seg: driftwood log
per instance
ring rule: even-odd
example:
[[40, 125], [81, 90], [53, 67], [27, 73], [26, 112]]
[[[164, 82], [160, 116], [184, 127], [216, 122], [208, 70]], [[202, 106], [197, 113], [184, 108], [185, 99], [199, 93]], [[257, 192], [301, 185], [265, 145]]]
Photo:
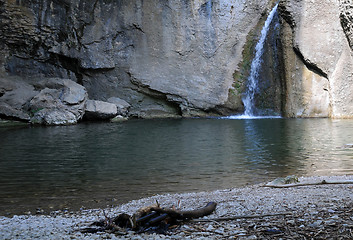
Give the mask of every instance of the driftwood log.
[[323, 181], [313, 182], [309, 182], [303, 183], [297, 182], [299, 183], [281, 184], [274, 184], [269, 183], [267, 184], [261, 186], [263, 187], [280, 188], [298, 187], [301, 186], [321, 185], [330, 184], [353, 184], [353, 180], [331, 181], [329, 180], [321, 180]]
[[214, 202], [210, 202], [204, 207], [199, 209], [187, 211], [181, 211], [173, 209], [164, 208], [156, 207], [152, 207], [151, 210], [159, 213], [166, 214], [167, 214], [172, 217], [180, 220], [184, 220], [193, 218], [197, 218], [209, 215], [210, 214], [215, 210], [217, 204]]
[[105, 219], [94, 223], [89, 227], [81, 230], [81, 232], [85, 233], [108, 232], [113, 232], [117, 234], [125, 234], [129, 230], [135, 231], [139, 233], [148, 231], [159, 232], [157, 233], [166, 232], [170, 226], [177, 225], [181, 223], [189, 220], [206, 216], [212, 213], [216, 208], [217, 204], [214, 202], [209, 202], [206, 206], [198, 209], [185, 211], [178, 210], [174, 208], [161, 208], [158, 203], [155, 205], [150, 206], [139, 209], [135, 214], [131, 216], [127, 214], [123, 213], [115, 217], [111, 218], [105, 216]]

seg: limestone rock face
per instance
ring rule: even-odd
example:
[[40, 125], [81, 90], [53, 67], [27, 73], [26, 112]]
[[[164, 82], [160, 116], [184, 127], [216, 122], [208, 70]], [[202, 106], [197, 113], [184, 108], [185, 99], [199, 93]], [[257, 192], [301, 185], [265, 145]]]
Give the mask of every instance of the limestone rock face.
[[0, 2], [0, 71], [18, 75], [38, 75], [52, 77], [68, 78], [85, 86], [91, 99], [106, 101], [111, 97], [117, 97], [126, 101], [131, 105], [129, 112], [131, 116], [143, 117], [200, 116], [227, 111], [232, 112], [242, 109], [241, 94], [229, 97], [229, 92], [232, 88], [234, 71], [238, 69], [247, 35], [258, 22], [260, 18], [266, 15], [273, 1], [254, 0], [248, 1], [196, 0], [184, 1], [180, 0], [152, 1], [130, 0], [113, 1], [107, 0], [37, 1], [33, 0], [23, 1], [13, 1], [8, 0]]
[[341, 0], [339, 1], [340, 13], [340, 18], [342, 27], [346, 35], [350, 45], [350, 46], [353, 51], [353, 0]]
[[351, 23], [341, 24], [342, 20], [347, 14], [347, 1], [340, 1], [326, 0], [322, 1], [314, 0], [285, 0], [280, 2], [279, 8], [282, 19], [282, 36], [284, 60], [284, 69], [286, 88], [286, 115], [290, 117], [327, 117], [340, 118], [353, 117], [353, 95], [351, 94], [353, 90], [353, 52], [349, 45], [351, 27]]
[[30, 119], [30, 115], [27, 109], [27, 105], [30, 100], [38, 93], [33, 86], [25, 82], [18, 78], [14, 77], [8, 77], [6, 78], [0, 78], [0, 116], [22, 120], [28, 121]]
[[[227, 0], [171, 0], [159, 1], [125, 0], [117, 1], [103, 0], [39, 1], [35, 0], [19, 1], [6, 0], [0, 2], [0, 76], [6, 78], [12, 75], [35, 79], [52, 78], [70, 79], [86, 88], [89, 98], [107, 102], [110, 98], [118, 98], [130, 104], [128, 108], [118, 106], [118, 114], [141, 118], [161, 117], [202, 116], [243, 112], [242, 96], [246, 82], [246, 71], [241, 71], [251, 60], [251, 48], [249, 42], [256, 42], [256, 32], [276, 1], [270, 0]], [[275, 105], [275, 110], [283, 110], [287, 117], [331, 117], [338, 118], [353, 117], [353, 100], [352, 51], [353, 39], [352, 0], [280, 0], [279, 7], [281, 19], [281, 40], [275, 40], [273, 45], [279, 45], [283, 61], [277, 61], [283, 68], [270, 84], [279, 85], [262, 89], [266, 97], [259, 97], [257, 102], [265, 102], [263, 109]], [[14, 116], [21, 119], [31, 118], [26, 111], [26, 101], [45, 88], [27, 87], [29, 96], [15, 104], [8, 104], [15, 99], [9, 93], [20, 97], [22, 90], [12, 90], [0, 89], [0, 114]], [[67, 103], [76, 102], [75, 94], [60, 99]], [[269, 65], [273, 65], [270, 54], [263, 58]], [[46, 91], [46, 97], [55, 96], [54, 92]], [[268, 69], [263, 69], [262, 74], [270, 77]], [[242, 81], [235, 80], [237, 75], [242, 76]], [[77, 120], [81, 117], [71, 111]]]

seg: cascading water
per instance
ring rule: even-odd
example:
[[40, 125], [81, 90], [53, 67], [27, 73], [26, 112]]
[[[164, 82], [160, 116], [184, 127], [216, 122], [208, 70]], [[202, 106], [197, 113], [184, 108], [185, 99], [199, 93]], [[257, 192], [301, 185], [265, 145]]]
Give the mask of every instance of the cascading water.
[[260, 71], [262, 63], [262, 57], [264, 50], [264, 45], [268, 32], [270, 28], [270, 25], [274, 17], [277, 10], [278, 5], [277, 3], [271, 11], [268, 17], [265, 22], [264, 26], [261, 31], [261, 36], [255, 47], [255, 55], [251, 65], [250, 75], [248, 79], [248, 84], [246, 93], [242, 100], [243, 100], [245, 111], [243, 116], [255, 116], [255, 94], [258, 88], [259, 71]]

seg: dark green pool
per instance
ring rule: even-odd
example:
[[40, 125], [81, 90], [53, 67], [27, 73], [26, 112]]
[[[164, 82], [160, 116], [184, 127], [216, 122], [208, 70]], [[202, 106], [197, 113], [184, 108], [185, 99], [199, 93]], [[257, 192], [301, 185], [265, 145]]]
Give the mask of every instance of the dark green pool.
[[229, 188], [268, 181], [279, 176], [295, 175], [332, 175], [353, 174], [353, 132], [353, 120], [307, 119], [181, 119], [177, 120], [132, 120], [121, 123], [94, 123], [60, 127], [40, 127], [0, 126], [0, 215], [17, 214], [30, 211], [35, 214], [37, 208], [47, 211], [67, 208], [75, 210], [83, 207], [90, 208], [118, 204], [134, 199], [161, 193], [200, 191]]

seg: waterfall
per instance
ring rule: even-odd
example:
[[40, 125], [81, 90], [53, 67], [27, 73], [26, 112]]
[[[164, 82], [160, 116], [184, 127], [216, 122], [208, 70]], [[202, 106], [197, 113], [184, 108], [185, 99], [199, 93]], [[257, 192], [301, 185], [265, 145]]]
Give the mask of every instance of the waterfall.
[[211, 19], [212, 9], [212, 0], [210, 0], [206, 3], [207, 5], [206, 6], [206, 10], [208, 19]]
[[262, 57], [264, 49], [264, 44], [273, 18], [277, 10], [278, 5], [277, 3], [271, 11], [261, 31], [261, 36], [255, 47], [255, 55], [252, 61], [251, 66], [250, 75], [248, 79], [248, 84], [246, 93], [242, 100], [244, 104], [245, 109], [244, 116], [255, 116], [255, 94], [258, 88], [259, 70], [260, 72], [262, 61]]

